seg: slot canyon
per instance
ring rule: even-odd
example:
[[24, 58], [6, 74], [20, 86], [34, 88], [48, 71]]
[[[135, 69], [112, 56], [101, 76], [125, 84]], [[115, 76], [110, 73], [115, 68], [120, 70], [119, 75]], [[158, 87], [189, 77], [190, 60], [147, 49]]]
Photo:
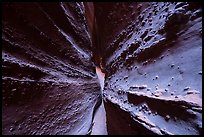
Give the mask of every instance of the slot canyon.
[[2, 2], [2, 135], [9, 135], [202, 135], [202, 4], [198, 2], [51, 2]]

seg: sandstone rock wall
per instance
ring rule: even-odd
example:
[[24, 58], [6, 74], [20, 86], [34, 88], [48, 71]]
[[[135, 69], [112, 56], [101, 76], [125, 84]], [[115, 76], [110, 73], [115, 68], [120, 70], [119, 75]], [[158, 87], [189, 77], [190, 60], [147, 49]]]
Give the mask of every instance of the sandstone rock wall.
[[95, 71], [95, 67], [91, 61], [92, 55], [92, 51], [91, 38], [88, 32], [87, 23], [85, 17], [85, 8], [82, 2], [71, 3], [61, 2], [57, 3], [2, 3], [2, 62], [3, 97], [2, 120], [2, 134], [8, 135], [13, 134], [88, 134], [91, 128], [94, 109], [101, 101], [100, 88]]
[[172, 2], [136, 2], [131, 3], [95, 3], [95, 12], [98, 28], [100, 40], [100, 46], [103, 62], [103, 68], [106, 73], [104, 92], [105, 105], [107, 116], [107, 126], [109, 134], [201, 134], [202, 124], [202, 33], [202, 9], [200, 3]]

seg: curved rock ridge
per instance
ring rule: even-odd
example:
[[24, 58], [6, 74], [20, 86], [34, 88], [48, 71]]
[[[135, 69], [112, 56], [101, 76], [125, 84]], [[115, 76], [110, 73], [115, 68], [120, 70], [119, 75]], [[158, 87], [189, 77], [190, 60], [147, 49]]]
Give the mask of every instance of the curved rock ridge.
[[94, 110], [101, 102], [101, 97], [100, 88], [95, 71], [95, 67], [92, 61], [92, 48], [90, 36], [88, 32], [84, 6], [82, 2], [69, 3], [63, 2], [55, 3], [2, 3], [3, 12], [2, 21], [2, 39], [3, 43], [2, 50], [2, 79], [3, 88], [2, 92], [3, 98], [2, 107], [2, 134], [7, 135], [15, 134], [19, 135], [24, 134], [35, 135], [44, 134], [42, 135], [57, 134], [89, 134], [91, 128]]
[[108, 134], [186, 134], [191, 135], [201, 134], [202, 126], [202, 9], [200, 3], [186, 2], [141, 2], [123, 3], [95, 3], [95, 11], [100, 41], [100, 46], [102, 59], [103, 69], [106, 74], [104, 90], [103, 96], [105, 101], [104, 103], [107, 116], [107, 127]]

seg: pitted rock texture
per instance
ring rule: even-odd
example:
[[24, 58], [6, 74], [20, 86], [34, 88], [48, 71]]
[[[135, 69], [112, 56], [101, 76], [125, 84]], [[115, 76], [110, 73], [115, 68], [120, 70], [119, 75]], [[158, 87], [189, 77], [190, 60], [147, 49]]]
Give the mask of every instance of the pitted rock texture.
[[[107, 119], [107, 128], [108, 134], [201, 134], [202, 126], [202, 9], [200, 3], [174, 2], [146, 2], [136, 3], [95, 3], [95, 13], [98, 31], [98, 36], [100, 39], [100, 46], [103, 70], [106, 74], [105, 83], [103, 96], [105, 101], [104, 104], [106, 109]], [[140, 128], [133, 127], [140, 124]], [[140, 130], [143, 128], [147, 130]]]
[[3, 87], [2, 91], [3, 95], [2, 110], [2, 134], [7, 135], [15, 134], [19, 135], [26, 134], [49, 134], [90, 134], [94, 110], [101, 102], [100, 88], [95, 71], [95, 66], [91, 60], [92, 56], [92, 52], [91, 39], [87, 27], [87, 23], [85, 17], [85, 11], [83, 3], [72, 3], [60, 2], [58, 3], [2, 3], [2, 39], [3, 43], [2, 50], [2, 73]]

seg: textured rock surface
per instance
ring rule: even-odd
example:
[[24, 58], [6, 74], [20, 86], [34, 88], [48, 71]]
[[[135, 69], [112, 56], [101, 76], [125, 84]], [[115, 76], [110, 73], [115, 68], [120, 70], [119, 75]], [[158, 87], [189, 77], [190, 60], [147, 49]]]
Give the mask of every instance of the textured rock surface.
[[94, 109], [101, 101], [100, 88], [95, 72], [95, 68], [91, 60], [92, 56], [91, 49], [91, 40], [87, 28], [85, 17], [85, 11], [83, 3], [3, 3], [2, 34], [3, 45], [2, 52], [3, 86], [2, 127], [2, 134], [8, 135], [9, 134], [87, 134], [91, 128]]
[[202, 11], [200, 3], [188, 3], [178, 2], [170, 3], [154, 2], [152, 3], [95, 3], [95, 12], [100, 41], [100, 47], [103, 64], [103, 68], [106, 73], [104, 92], [103, 96], [105, 100], [104, 104], [106, 109], [108, 134], [201, 134], [202, 126]]

